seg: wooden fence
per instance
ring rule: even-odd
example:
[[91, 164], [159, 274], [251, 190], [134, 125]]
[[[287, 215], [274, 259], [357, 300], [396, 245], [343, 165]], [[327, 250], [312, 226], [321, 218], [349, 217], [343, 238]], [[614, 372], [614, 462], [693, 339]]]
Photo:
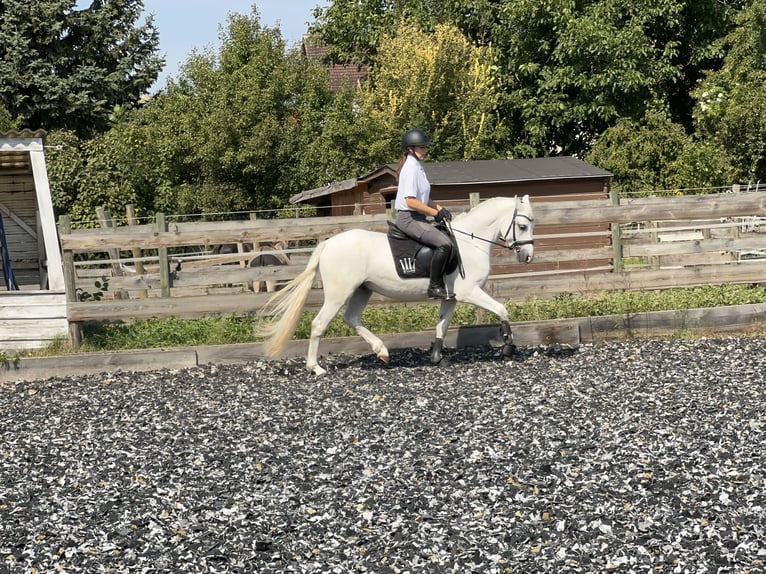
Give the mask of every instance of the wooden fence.
[[[73, 230], [65, 216], [59, 222], [68, 303], [67, 312], [73, 345], [79, 344], [79, 326], [81, 322], [125, 320], [166, 316], [195, 317], [214, 314], [245, 314], [259, 312], [270, 294], [252, 292], [249, 287], [255, 281], [288, 281], [302, 270], [315, 242], [355, 227], [385, 232], [389, 215], [376, 215], [203, 222], [170, 222], [160, 213], [152, 224], [137, 225], [129, 213], [131, 225], [113, 226], [107, 216], [99, 229]], [[622, 201], [536, 202], [536, 262], [527, 267], [513, 264], [514, 254], [498, 249], [493, 256], [493, 268], [503, 272], [490, 274], [487, 289], [496, 299], [521, 301], [530, 297], [551, 297], [565, 293], [580, 294], [608, 290], [643, 290], [716, 284], [761, 283], [766, 277], [766, 192], [631, 199]], [[259, 252], [212, 255], [212, 247], [219, 244], [258, 244], [278, 240], [289, 241], [290, 265], [248, 268], [244, 262]], [[557, 226], [602, 223], [606, 232], [567, 233], [564, 249]], [[578, 247], [578, 240], [595, 233], [605, 234], [604, 247]], [[314, 289], [308, 300], [308, 307], [321, 305], [321, 289]], [[599, 261], [591, 267], [572, 269], [566, 262]], [[391, 302], [381, 297], [373, 297], [372, 303]]]

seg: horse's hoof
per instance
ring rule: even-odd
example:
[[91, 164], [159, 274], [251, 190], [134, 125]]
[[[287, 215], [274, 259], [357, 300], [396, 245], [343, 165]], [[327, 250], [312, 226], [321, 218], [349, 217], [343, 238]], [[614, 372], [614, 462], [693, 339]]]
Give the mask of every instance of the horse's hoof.
[[377, 358], [381, 361], [386, 364], [390, 363], [389, 362], [390, 357], [387, 349], [383, 349], [377, 354]]
[[316, 365], [312, 367], [307, 367], [307, 368], [311, 373], [312, 371], [314, 375], [319, 376], [325, 375], [327, 371], [320, 366]]
[[512, 344], [504, 345], [502, 351], [502, 355], [504, 360], [513, 360], [516, 355], [516, 346]]
[[432, 364], [436, 365], [440, 363], [443, 359], [443, 339], [435, 339], [432, 344], [430, 349], [431, 353], [431, 360]]
[[450, 362], [447, 358], [442, 356], [442, 358], [438, 361], [433, 362], [433, 365], [440, 368], [443, 368], [451, 366]]

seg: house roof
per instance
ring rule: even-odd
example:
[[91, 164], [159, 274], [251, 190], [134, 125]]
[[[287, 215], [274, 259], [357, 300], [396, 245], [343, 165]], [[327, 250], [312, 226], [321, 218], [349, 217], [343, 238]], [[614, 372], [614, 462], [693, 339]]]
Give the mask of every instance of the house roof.
[[5, 139], [37, 138], [45, 138], [47, 135], [47, 131], [40, 129], [34, 131], [27, 128], [25, 128], [20, 131], [14, 130], [0, 132], [0, 138]]
[[332, 183], [322, 187], [309, 190], [302, 192], [291, 197], [289, 201], [294, 204], [329, 195], [341, 191], [346, 191], [355, 188], [358, 183], [358, 178], [352, 178], [341, 181]]
[[[434, 162], [424, 162], [423, 166], [432, 186], [473, 185], [500, 183], [519, 183], [528, 181], [578, 179], [611, 178], [611, 173], [573, 157], [556, 157], [506, 160], [485, 160]], [[381, 177], [395, 174], [396, 164], [388, 164], [366, 175], [297, 194], [290, 199], [290, 203], [298, 203], [354, 188], [361, 182], [373, 181]]]
[[367, 75], [367, 69], [363, 66], [352, 63], [343, 65], [325, 63], [325, 57], [330, 53], [330, 47], [317, 38], [306, 33], [303, 37], [303, 50], [307, 59], [317, 61], [323, 64], [328, 71], [329, 77], [329, 86], [331, 92], [336, 92], [345, 86], [351, 87], [355, 87], [363, 81]]

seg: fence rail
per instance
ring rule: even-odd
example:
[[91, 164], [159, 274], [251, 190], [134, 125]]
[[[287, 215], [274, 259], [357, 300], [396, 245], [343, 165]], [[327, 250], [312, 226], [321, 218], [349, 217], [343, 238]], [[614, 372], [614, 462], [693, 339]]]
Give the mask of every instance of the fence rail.
[[[259, 312], [269, 295], [249, 291], [253, 282], [288, 281], [302, 270], [315, 242], [349, 229], [387, 230], [387, 214], [264, 220], [168, 223], [160, 213], [153, 224], [116, 226], [105, 225], [100, 229], [72, 230], [65, 216], [59, 224], [68, 300], [67, 312], [73, 344], [79, 342], [79, 323], [92, 320], [126, 320], [162, 316], [195, 317], [212, 314], [242, 314]], [[714, 284], [763, 282], [766, 275], [766, 229], [752, 223], [766, 216], [766, 192], [745, 192], [715, 195], [631, 199], [615, 204], [606, 200], [573, 202], [535, 202], [534, 207], [537, 224], [535, 263], [526, 268], [513, 263], [513, 254], [496, 249], [487, 289], [495, 297], [502, 300], [610, 290], [642, 290]], [[286, 265], [250, 268], [244, 263], [259, 252], [212, 255], [214, 244], [259, 244], [279, 240], [290, 242], [291, 262]], [[559, 225], [588, 227], [596, 224], [608, 225], [608, 230], [561, 233]], [[314, 308], [321, 303], [321, 289], [313, 290], [307, 305]], [[597, 247], [584, 239], [602, 235], [605, 245]], [[594, 261], [588, 268], [573, 268], [574, 262]], [[389, 300], [375, 296], [371, 303], [382, 303]], [[103, 278], [108, 278], [109, 289], [103, 289]], [[83, 292], [92, 296], [83, 302]]]

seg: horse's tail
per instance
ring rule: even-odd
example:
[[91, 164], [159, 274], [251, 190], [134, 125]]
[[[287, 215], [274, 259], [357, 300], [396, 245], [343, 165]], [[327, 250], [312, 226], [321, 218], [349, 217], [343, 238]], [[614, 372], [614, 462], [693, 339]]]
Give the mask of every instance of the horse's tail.
[[263, 346], [264, 352], [271, 357], [276, 357], [281, 353], [292, 338], [301, 317], [302, 311], [312, 286], [318, 269], [320, 257], [325, 247], [325, 242], [321, 242], [315, 249], [305, 269], [281, 290], [276, 292], [266, 303], [264, 309], [280, 316], [278, 320], [256, 326], [255, 335], [266, 339]]

